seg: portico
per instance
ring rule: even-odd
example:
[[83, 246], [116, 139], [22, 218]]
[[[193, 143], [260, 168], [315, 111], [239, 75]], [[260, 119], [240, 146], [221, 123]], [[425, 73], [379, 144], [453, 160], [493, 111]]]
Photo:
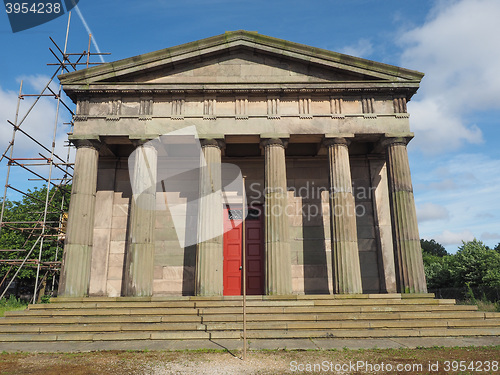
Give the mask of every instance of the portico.
[[[241, 218], [237, 212], [245, 204], [251, 211], [245, 236], [252, 273], [246, 284], [269, 295], [389, 293], [426, 293], [426, 288], [406, 145], [412, 137], [406, 105], [419, 86], [421, 73], [288, 42], [250, 32], [236, 31], [184, 45], [60, 76], [65, 91], [77, 104], [74, 132], [69, 136], [77, 150], [63, 268], [59, 293], [63, 296], [148, 296], [181, 295], [220, 296], [226, 294], [230, 285], [242, 283], [238, 276], [242, 247]], [[246, 200], [242, 198], [243, 189], [231, 185], [222, 165], [233, 164], [246, 176]], [[198, 135], [189, 141], [177, 137], [171, 146], [162, 146], [161, 136], [192, 126]], [[200, 155], [195, 164], [185, 155], [196, 146]], [[165, 161], [177, 158], [173, 166], [165, 167]]]

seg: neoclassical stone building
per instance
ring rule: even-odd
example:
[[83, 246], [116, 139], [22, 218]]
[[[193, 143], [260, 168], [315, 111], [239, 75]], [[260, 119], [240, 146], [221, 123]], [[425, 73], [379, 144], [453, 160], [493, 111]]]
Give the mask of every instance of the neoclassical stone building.
[[[425, 293], [426, 287], [406, 145], [412, 137], [406, 105], [418, 88], [422, 73], [244, 31], [237, 31], [59, 76], [65, 91], [77, 105], [74, 130], [69, 139], [77, 146], [73, 183], [59, 296], [237, 295], [242, 293], [242, 245], [245, 240], [248, 294]], [[207, 166], [180, 172], [182, 185], [163, 178], [164, 161], [175, 156], [181, 166], [185, 152], [198, 143]], [[181, 137], [173, 140], [168, 152], [148, 141], [193, 125], [198, 135], [190, 141]], [[242, 189], [225, 188], [224, 163], [236, 165], [245, 177], [245, 204]], [[243, 205], [250, 207], [242, 234]], [[172, 207], [185, 207], [182, 216]], [[215, 236], [200, 235], [214, 230]], [[201, 241], [185, 241], [193, 236]], [[199, 202], [190, 210], [192, 201]], [[184, 219], [182, 229], [177, 223]]]

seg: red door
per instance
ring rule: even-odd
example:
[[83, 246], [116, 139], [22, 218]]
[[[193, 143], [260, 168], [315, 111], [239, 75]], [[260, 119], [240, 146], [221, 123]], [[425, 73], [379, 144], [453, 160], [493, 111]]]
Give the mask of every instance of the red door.
[[[226, 208], [224, 211], [224, 222], [225, 232], [223, 237], [224, 245], [224, 295], [242, 295], [242, 289], [242, 209], [232, 210]], [[262, 229], [262, 209], [258, 208], [254, 209], [250, 208], [245, 222], [246, 236], [245, 236], [247, 284], [247, 294], [252, 295], [259, 295], [263, 294], [264, 280], [264, 249]]]

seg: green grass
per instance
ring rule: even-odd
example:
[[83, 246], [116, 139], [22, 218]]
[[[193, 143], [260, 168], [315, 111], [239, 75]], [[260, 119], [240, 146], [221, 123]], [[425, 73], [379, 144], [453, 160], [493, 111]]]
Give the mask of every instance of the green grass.
[[491, 302], [485, 299], [474, 299], [472, 300], [458, 301], [457, 304], [462, 305], [475, 305], [477, 306], [479, 311], [490, 312], [500, 312], [500, 301], [498, 302]]
[[18, 300], [15, 296], [11, 296], [7, 299], [3, 297], [0, 301], [0, 317], [3, 317], [6, 311], [23, 310], [27, 307], [27, 303], [19, 299]]

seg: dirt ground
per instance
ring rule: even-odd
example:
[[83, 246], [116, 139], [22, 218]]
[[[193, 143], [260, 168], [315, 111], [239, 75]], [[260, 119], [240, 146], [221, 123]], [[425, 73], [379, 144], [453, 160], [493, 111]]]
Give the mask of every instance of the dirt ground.
[[214, 351], [180, 351], [176, 352], [154, 351], [107, 351], [84, 353], [41, 353], [0, 353], [0, 374], [42, 374], [49, 375], [62, 374], [66, 375], [101, 374], [241, 374], [291, 374], [295, 373], [314, 374], [451, 374], [499, 374], [500, 346], [490, 347], [398, 349], [391, 349], [311, 351], [253, 351], [248, 353], [246, 361], [240, 360], [242, 352]]

